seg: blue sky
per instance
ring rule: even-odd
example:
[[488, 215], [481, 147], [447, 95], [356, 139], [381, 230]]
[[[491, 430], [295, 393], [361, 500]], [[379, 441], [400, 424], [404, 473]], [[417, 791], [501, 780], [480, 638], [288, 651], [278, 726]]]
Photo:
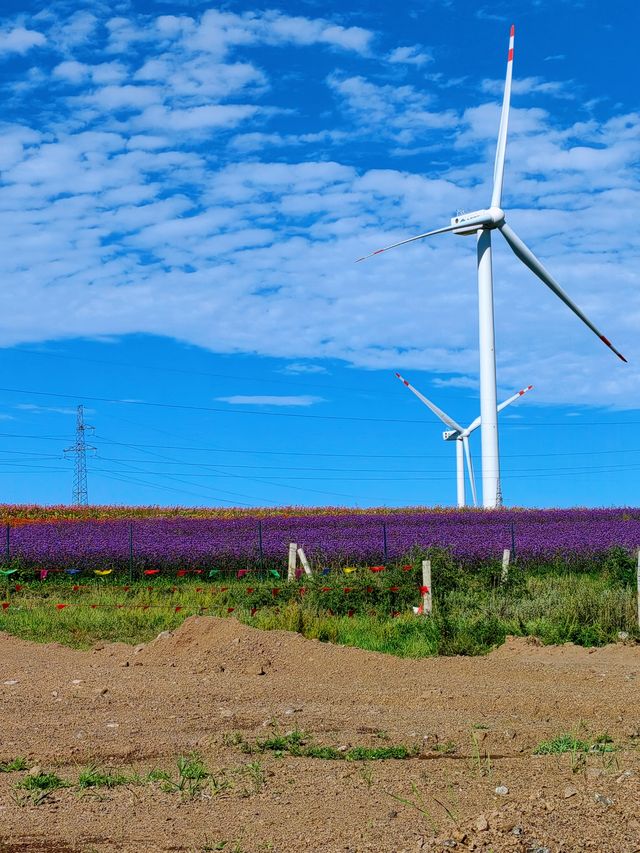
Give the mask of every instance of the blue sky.
[[[91, 502], [186, 504], [448, 504], [455, 499], [453, 447], [440, 439], [441, 425], [392, 375], [397, 369], [457, 420], [469, 423], [478, 413], [475, 251], [473, 242], [446, 234], [355, 266], [353, 259], [388, 242], [445, 224], [458, 211], [487, 205], [510, 22], [516, 22], [514, 92], [503, 205], [512, 224], [581, 307], [630, 360], [624, 366], [497, 241], [494, 258], [498, 376], [501, 398], [532, 382], [536, 389], [500, 416], [504, 502], [536, 506], [638, 504], [636, 471], [640, 461], [638, 229], [627, 224], [638, 214], [639, 109], [633, 51], [638, 32], [638, 7], [629, 2], [407, 2], [400, 10], [378, 2], [359, 9], [342, 3], [207, 4], [172, 2], [4, 4], [0, 28], [0, 84], [4, 101], [0, 147], [0, 216], [4, 247], [0, 261], [0, 480], [6, 502], [65, 502], [71, 497], [72, 464], [61, 452], [72, 440], [76, 405], [84, 403], [98, 453], [88, 461]], [[472, 446], [479, 469], [478, 434]]]

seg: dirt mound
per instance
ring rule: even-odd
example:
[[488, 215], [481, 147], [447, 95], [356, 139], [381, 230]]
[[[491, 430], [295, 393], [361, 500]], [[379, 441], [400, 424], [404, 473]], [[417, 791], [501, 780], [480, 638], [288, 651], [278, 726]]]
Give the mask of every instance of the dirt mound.
[[164, 632], [138, 652], [139, 660], [150, 665], [167, 665], [192, 668], [200, 671], [242, 674], [259, 674], [260, 668], [274, 672], [295, 669], [301, 660], [306, 661], [310, 658], [309, 649], [310, 643], [299, 635], [283, 631], [262, 631], [245, 625], [232, 618], [191, 616], [174, 632]]

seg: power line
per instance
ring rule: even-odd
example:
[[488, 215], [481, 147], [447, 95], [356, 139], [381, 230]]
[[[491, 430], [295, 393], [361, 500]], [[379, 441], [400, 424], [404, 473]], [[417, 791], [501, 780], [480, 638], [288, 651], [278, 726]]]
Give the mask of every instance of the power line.
[[[394, 459], [441, 459], [443, 454], [428, 454], [424, 453], [402, 454], [398, 453], [388, 454], [338, 453], [325, 452], [260, 450], [253, 448], [225, 448], [194, 445], [175, 445], [167, 444], [120, 442], [99, 434], [95, 435], [104, 444], [129, 447], [135, 449], [148, 448], [198, 452], [278, 456], [323, 458]], [[640, 453], [640, 448], [621, 447], [611, 450], [566, 451], [535, 453], [527, 451], [527, 457], [538, 457], [542, 458], [553, 457], [606, 455], [615, 454], [619, 456], [628, 453]], [[8, 438], [29, 439], [60, 442], [66, 436], [0, 432], [0, 438]], [[521, 458], [523, 453], [501, 453], [501, 458]], [[20, 453], [21, 451], [10, 450], [0, 450], [0, 453]], [[22, 451], [23, 453], [37, 453], [34, 451]], [[60, 458], [56, 455], [51, 458]]]
[[[184, 404], [102, 397], [82, 394], [71, 394], [55, 392], [46, 392], [29, 389], [21, 389], [0, 387], [3, 392], [63, 399], [75, 399], [79, 398], [95, 402], [189, 411], [207, 412], [230, 415], [243, 415], [285, 418], [296, 418], [306, 420], [320, 420], [375, 423], [393, 423], [422, 425], [429, 424], [439, 424], [440, 422], [433, 419], [378, 418], [359, 416], [307, 414], [295, 412], [272, 412], [249, 409], [229, 409], [218, 407], [209, 407]], [[627, 426], [640, 424], [640, 421], [602, 421], [597, 422], [581, 421], [574, 423], [543, 421], [530, 421], [523, 425], [503, 423], [502, 427], [519, 428], [523, 426], [527, 428], [543, 426], [576, 428], [586, 426], [608, 427], [613, 426]]]
[[[168, 373], [224, 379], [236, 381], [248, 381], [260, 384], [290, 385], [292, 384], [307, 388], [320, 388], [324, 390], [342, 390], [352, 392], [366, 393], [366, 389], [349, 386], [320, 383], [303, 379], [288, 375], [280, 379], [214, 372], [145, 364], [137, 362], [115, 361], [104, 359], [89, 358], [82, 356], [73, 356], [66, 354], [46, 352], [20, 347], [11, 347], [13, 352], [22, 353], [44, 357], [48, 359], [53, 358], [118, 367], [125, 367], [162, 373]], [[393, 372], [388, 370], [390, 376]]]

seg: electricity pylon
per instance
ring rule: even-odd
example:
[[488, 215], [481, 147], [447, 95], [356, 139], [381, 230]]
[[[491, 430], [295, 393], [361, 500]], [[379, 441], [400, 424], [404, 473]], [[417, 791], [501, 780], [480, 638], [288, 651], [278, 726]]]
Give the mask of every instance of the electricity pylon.
[[65, 454], [71, 454], [75, 455], [75, 460], [73, 490], [73, 495], [72, 500], [75, 505], [88, 505], [87, 477], [86, 456], [87, 450], [95, 452], [96, 448], [86, 443], [86, 432], [95, 428], [84, 423], [84, 413], [82, 405], [78, 405], [77, 409], [76, 430], [76, 437], [75, 444], [70, 447], [65, 449]]

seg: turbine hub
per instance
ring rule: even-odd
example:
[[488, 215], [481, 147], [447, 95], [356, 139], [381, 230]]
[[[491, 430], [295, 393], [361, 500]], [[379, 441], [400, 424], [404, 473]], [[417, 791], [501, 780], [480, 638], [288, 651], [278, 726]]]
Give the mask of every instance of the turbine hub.
[[504, 211], [498, 207], [491, 207], [491, 208], [459, 214], [451, 219], [451, 225], [457, 226], [454, 233], [460, 235], [469, 235], [474, 234], [483, 229], [492, 229], [500, 226], [504, 222], [505, 216]]
[[497, 207], [491, 207], [487, 212], [490, 218], [491, 223], [496, 226], [500, 226], [505, 220], [505, 213], [501, 208]]

